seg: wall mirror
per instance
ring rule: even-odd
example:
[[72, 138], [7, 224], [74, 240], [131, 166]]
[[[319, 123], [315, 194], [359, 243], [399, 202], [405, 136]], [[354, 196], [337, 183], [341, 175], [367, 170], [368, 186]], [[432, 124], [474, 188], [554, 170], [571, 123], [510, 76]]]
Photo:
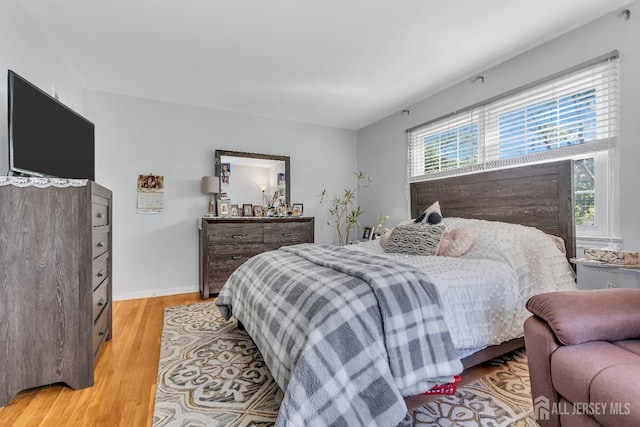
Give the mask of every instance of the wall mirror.
[[226, 193], [232, 204], [250, 204], [268, 206], [275, 193], [279, 204], [290, 204], [291, 199], [290, 194], [291, 187], [290, 164], [290, 157], [286, 156], [223, 150], [215, 150], [215, 174], [220, 177], [221, 187], [221, 195]]

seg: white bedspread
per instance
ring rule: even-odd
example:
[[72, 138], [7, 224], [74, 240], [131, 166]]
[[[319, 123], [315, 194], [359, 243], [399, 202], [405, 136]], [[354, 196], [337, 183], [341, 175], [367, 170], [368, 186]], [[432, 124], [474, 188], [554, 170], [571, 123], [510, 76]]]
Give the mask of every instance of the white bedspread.
[[461, 357], [487, 346], [497, 344], [523, 335], [523, 322], [530, 315], [524, 306], [527, 299], [535, 294], [552, 291], [576, 289], [574, 273], [564, 255], [557, 247], [551, 237], [534, 228], [502, 223], [448, 217], [445, 221], [449, 229], [460, 227], [470, 228], [476, 236], [476, 242], [473, 248], [462, 257], [421, 256], [385, 253], [377, 240], [348, 246], [354, 250], [379, 254], [417, 267], [428, 275], [439, 291], [443, 306], [444, 316], [455, 347]]

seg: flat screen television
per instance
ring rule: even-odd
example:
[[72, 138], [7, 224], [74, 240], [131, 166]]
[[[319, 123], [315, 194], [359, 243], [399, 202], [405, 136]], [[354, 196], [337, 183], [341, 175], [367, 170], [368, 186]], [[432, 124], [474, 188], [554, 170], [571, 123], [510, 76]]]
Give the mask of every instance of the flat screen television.
[[17, 175], [86, 179], [95, 180], [94, 139], [94, 124], [9, 69], [8, 76], [8, 98], [9, 168], [10, 174]]

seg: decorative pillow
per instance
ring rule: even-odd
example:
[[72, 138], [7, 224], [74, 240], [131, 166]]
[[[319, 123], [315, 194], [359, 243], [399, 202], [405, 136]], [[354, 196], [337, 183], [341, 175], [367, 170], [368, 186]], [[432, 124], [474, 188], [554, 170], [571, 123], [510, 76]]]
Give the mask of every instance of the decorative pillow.
[[560, 237], [559, 236], [549, 235], [558, 249], [560, 250], [560, 252], [566, 255], [566, 249], [564, 240]]
[[434, 224], [439, 224], [442, 220], [442, 215], [435, 211], [430, 213], [426, 216], [426, 223], [436, 225]]
[[420, 215], [416, 218], [413, 222], [417, 224], [422, 223], [437, 224], [441, 222], [442, 216], [439, 201], [436, 201], [431, 205]]
[[475, 235], [471, 229], [460, 227], [447, 232], [443, 236], [438, 250], [437, 255], [441, 256], [458, 257], [464, 255], [472, 248], [475, 243], [476, 239]]
[[399, 225], [394, 228], [389, 237], [385, 251], [391, 253], [400, 253], [414, 255], [436, 255], [442, 237], [445, 231], [445, 225], [414, 224], [412, 225]]
[[383, 249], [387, 247], [389, 238], [393, 230], [393, 228], [391, 229], [385, 229], [385, 230], [381, 236], [380, 239], [380, 245]]

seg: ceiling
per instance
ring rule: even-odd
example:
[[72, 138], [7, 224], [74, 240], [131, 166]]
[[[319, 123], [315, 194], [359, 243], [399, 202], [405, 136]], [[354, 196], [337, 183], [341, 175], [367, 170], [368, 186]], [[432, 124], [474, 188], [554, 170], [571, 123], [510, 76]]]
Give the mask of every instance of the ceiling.
[[356, 130], [396, 112], [438, 91], [627, 4], [630, 0], [445, 0], [108, 0], [17, 0], [85, 89], [286, 119]]

